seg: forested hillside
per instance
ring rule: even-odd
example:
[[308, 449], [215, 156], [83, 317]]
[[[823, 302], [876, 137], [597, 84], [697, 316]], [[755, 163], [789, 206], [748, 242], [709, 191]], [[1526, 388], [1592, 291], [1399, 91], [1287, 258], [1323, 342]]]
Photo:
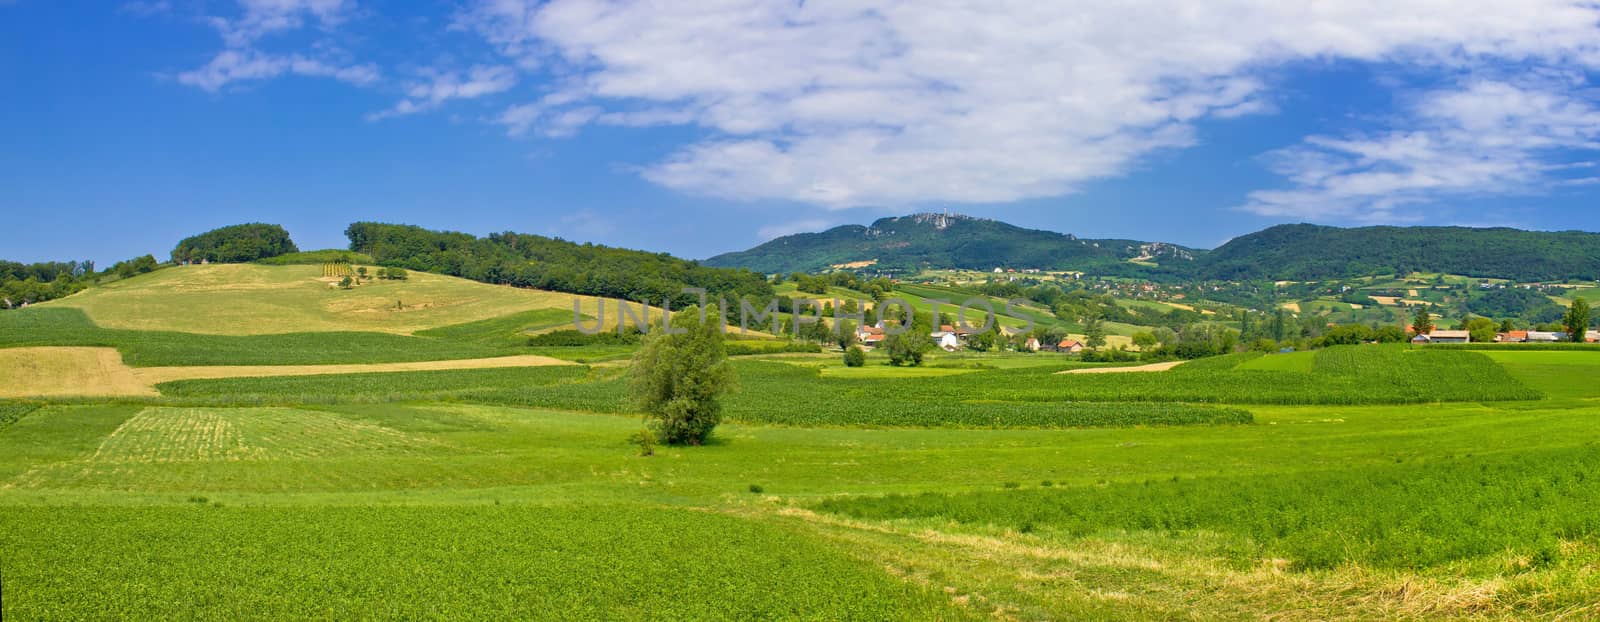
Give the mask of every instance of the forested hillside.
[[1156, 263], [1185, 263], [1195, 256], [1195, 251], [1172, 245], [1110, 239], [1080, 239], [1072, 235], [1019, 227], [999, 221], [952, 214], [917, 214], [876, 220], [871, 226], [845, 225], [817, 233], [804, 233], [778, 238], [746, 251], [718, 255], [705, 261], [707, 265], [746, 268], [766, 273], [821, 270], [833, 265], [871, 262], [871, 269], [888, 272], [912, 272], [927, 268], [946, 268], [987, 270], [996, 267], [1024, 269], [1069, 270], [1094, 269], [1100, 273], [1142, 272], [1144, 268], [1127, 262], [1134, 258]]
[[707, 265], [741, 267], [766, 273], [815, 272], [838, 266], [892, 273], [907, 273], [925, 269], [988, 269], [1001, 268], [1086, 271], [1101, 276], [1129, 276], [1161, 280], [1315, 280], [1419, 272], [1532, 281], [1600, 278], [1600, 234], [1581, 232], [1541, 232], [1502, 228], [1432, 227], [1378, 227], [1344, 228], [1302, 224], [1276, 226], [1237, 238], [1210, 252], [1170, 244], [1117, 239], [1081, 239], [1071, 235], [1018, 227], [998, 221], [957, 215], [920, 214], [879, 220], [869, 227], [845, 225], [817, 233], [802, 233], [778, 238], [746, 251], [723, 254], [706, 260]]
[[1276, 226], [1231, 240], [1194, 264], [1194, 277], [1235, 280], [1254, 279], [1308, 280], [1395, 273], [1445, 273], [1529, 281], [1600, 278], [1600, 234], [1581, 232], [1534, 232], [1506, 228], [1426, 227], [1398, 227], [1388, 226], [1349, 228], [1301, 224]]
[[478, 281], [563, 292], [657, 302], [669, 297], [681, 302], [693, 298], [680, 294], [684, 287], [705, 288], [711, 295], [771, 297], [772, 289], [763, 276], [749, 271], [708, 267], [664, 254], [577, 243], [544, 236], [506, 232], [479, 238], [466, 233], [433, 231], [410, 225], [358, 222], [346, 229], [352, 250], [372, 256], [378, 264], [457, 276]]

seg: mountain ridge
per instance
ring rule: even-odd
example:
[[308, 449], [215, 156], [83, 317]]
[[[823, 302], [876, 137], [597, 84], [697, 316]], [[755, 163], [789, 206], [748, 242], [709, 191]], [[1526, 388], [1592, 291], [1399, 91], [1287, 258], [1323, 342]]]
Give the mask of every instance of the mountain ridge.
[[1160, 259], [1191, 260], [1202, 251], [1168, 243], [1153, 243], [1121, 239], [1083, 239], [1072, 234], [1020, 227], [997, 220], [959, 214], [926, 212], [878, 219], [870, 225], [842, 225], [819, 232], [793, 234], [776, 238], [749, 250], [720, 254], [701, 262], [712, 267], [741, 267], [763, 272], [819, 271], [834, 266], [869, 262], [880, 271], [907, 272], [925, 268], [991, 269], [996, 268], [1072, 269], [1072, 265], [1109, 268], [1133, 259], [1155, 260]]
[[991, 219], [948, 213], [920, 213], [878, 219], [870, 225], [842, 225], [819, 232], [784, 235], [744, 251], [721, 254], [702, 261], [707, 266], [745, 268], [765, 273], [814, 272], [843, 267], [901, 274], [924, 269], [988, 269], [997, 268], [1086, 271], [1104, 275], [1205, 280], [1322, 280], [1410, 272], [1439, 273], [1529, 281], [1600, 279], [1600, 234], [1580, 231], [1531, 231], [1507, 227], [1415, 226], [1340, 227], [1300, 223], [1276, 225], [1236, 237], [1209, 251], [1158, 241], [1080, 238], [1072, 234], [1026, 228]]

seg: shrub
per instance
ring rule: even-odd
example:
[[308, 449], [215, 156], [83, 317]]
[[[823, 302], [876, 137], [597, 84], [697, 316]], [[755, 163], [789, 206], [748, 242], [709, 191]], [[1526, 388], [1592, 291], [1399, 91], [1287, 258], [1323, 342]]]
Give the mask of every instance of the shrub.
[[844, 352], [844, 364], [848, 367], [862, 367], [865, 363], [865, 352], [858, 346], [852, 346]]
[[657, 443], [657, 437], [654, 431], [648, 428], [645, 428], [629, 437], [629, 442], [639, 448], [641, 457], [646, 457], [654, 455], [654, 450]]

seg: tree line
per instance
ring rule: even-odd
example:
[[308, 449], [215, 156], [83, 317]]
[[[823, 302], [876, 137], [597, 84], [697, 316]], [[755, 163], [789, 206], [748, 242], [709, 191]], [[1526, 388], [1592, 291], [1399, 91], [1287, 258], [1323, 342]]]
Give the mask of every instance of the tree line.
[[503, 232], [480, 238], [466, 233], [428, 230], [417, 226], [358, 221], [345, 230], [352, 250], [370, 255], [378, 265], [445, 274], [490, 283], [660, 304], [669, 298], [677, 309], [699, 302], [698, 296], [683, 293], [684, 287], [705, 289], [711, 299], [721, 296], [736, 300], [742, 297], [770, 298], [774, 290], [763, 275], [745, 270], [712, 268], [665, 254], [578, 243], [538, 235]]

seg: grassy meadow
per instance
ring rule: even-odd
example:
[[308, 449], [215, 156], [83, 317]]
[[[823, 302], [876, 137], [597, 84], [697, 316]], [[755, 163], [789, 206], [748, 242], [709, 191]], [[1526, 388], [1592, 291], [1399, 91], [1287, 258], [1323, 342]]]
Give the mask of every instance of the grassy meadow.
[[[864, 368], [844, 368], [836, 354], [760, 353], [734, 358], [740, 389], [724, 401], [725, 422], [705, 447], [659, 447], [648, 457], [627, 440], [644, 425], [627, 397], [623, 345], [528, 347], [526, 335], [569, 320], [520, 298], [488, 310], [384, 320], [344, 319], [286, 272], [281, 307], [260, 307], [261, 326], [299, 327], [282, 334], [198, 334], [196, 313], [162, 322], [154, 301], [180, 290], [169, 275], [0, 315], [0, 614], [6, 619], [405, 619], [1216, 620], [1573, 620], [1600, 617], [1600, 384], [1600, 350], [1502, 350], [1353, 346], [1289, 354], [1214, 356], [1155, 373], [1059, 374], [1090, 366], [1058, 355], [934, 353], [923, 368], [891, 368], [875, 353]], [[535, 353], [578, 364], [280, 376], [220, 376], [153, 383], [145, 393], [89, 395], [89, 374], [231, 367], [442, 361]], [[105, 368], [104, 352], [120, 354], [122, 367]], [[266, 286], [240, 299], [273, 299]]]
[[146, 331], [169, 331], [214, 335], [256, 335], [319, 332], [374, 332], [406, 335], [420, 330], [495, 318], [522, 311], [548, 309], [566, 312], [565, 321], [571, 323], [573, 299], [581, 300], [583, 309], [593, 309], [598, 299], [567, 294], [494, 286], [453, 277], [417, 272], [402, 281], [368, 280], [350, 290], [339, 290], [336, 278], [324, 277], [320, 265], [269, 266], [250, 264], [177, 266], [94, 288], [42, 306], [80, 309], [101, 328]]

